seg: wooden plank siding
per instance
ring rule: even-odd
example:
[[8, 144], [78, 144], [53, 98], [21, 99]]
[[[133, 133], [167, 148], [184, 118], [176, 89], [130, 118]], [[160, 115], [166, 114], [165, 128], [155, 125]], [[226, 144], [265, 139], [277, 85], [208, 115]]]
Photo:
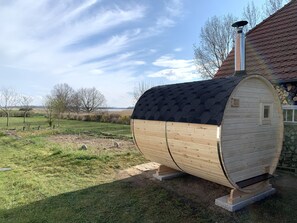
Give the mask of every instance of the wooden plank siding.
[[217, 145], [218, 145], [217, 132], [217, 125], [192, 124], [190, 123], [164, 122], [144, 120], [135, 120], [133, 122], [133, 133], [137, 146], [147, 159], [151, 160], [178, 170], [181, 170], [190, 174], [196, 176], [230, 187], [232, 187], [228, 180], [225, 176], [221, 166]]
[[168, 122], [167, 127], [167, 131], [168, 143], [172, 156], [178, 165], [186, 172], [191, 174], [226, 186], [231, 187], [230, 183], [226, 178], [224, 174], [220, 163], [220, 159], [218, 155], [217, 140], [217, 125], [194, 124], [188, 123]]
[[139, 120], [135, 119], [133, 121], [134, 124], [133, 133], [135, 139], [135, 143], [146, 158], [150, 160], [167, 166], [177, 170], [181, 169], [175, 164], [170, 155], [168, 149], [166, 139], [165, 122], [155, 121]]
[[[235, 89], [230, 98], [238, 98], [240, 101], [240, 106], [236, 108], [231, 107], [230, 99], [227, 103], [222, 124], [222, 132], [221, 136], [223, 164], [228, 177], [233, 183], [266, 173], [272, 174], [274, 172], [281, 148], [280, 143], [282, 139], [281, 131], [282, 133], [282, 113], [278, 99], [270, 85], [263, 78], [249, 78], [241, 82]], [[261, 103], [268, 103], [272, 105], [271, 124], [261, 125]]]

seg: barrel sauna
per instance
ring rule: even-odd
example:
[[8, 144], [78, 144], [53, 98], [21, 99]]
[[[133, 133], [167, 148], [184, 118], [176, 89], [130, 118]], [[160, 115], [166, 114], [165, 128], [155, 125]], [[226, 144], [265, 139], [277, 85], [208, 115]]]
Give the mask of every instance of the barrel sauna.
[[131, 127], [135, 144], [144, 156], [148, 159], [166, 166], [243, 192], [248, 192], [259, 189], [261, 182], [270, 178], [276, 168], [281, 151], [283, 138], [283, 121], [281, 105], [277, 95], [271, 83], [260, 75], [250, 75], [248, 76], [237, 76], [201, 81], [153, 87], [142, 95], [136, 104], [131, 119]]

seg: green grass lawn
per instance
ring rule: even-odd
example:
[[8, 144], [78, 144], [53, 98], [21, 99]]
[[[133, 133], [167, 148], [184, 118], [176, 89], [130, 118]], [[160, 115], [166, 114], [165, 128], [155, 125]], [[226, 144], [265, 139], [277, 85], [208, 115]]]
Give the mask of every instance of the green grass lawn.
[[[59, 127], [56, 121], [55, 128], [50, 128], [45, 117], [41, 116], [36, 116], [34, 117], [30, 117], [26, 119], [26, 124], [23, 124], [23, 118], [19, 118], [11, 117], [9, 123], [10, 123], [8, 129], [6, 126], [6, 118], [0, 116], [0, 130], [13, 129], [20, 131], [23, 129], [23, 126], [26, 126], [26, 129], [35, 133], [41, 134], [43, 131], [46, 134], [54, 133], [52, 134], [85, 134], [97, 136], [99, 135], [108, 136], [124, 137], [131, 138], [130, 126], [126, 125], [107, 123], [90, 122], [71, 120], [59, 120]], [[38, 129], [39, 126], [41, 131], [33, 131]]]
[[[132, 141], [129, 126], [103, 123], [62, 120], [59, 128], [49, 129], [43, 117], [28, 118], [28, 123], [32, 123], [29, 130], [22, 131], [22, 118], [11, 118], [11, 126], [8, 128], [17, 130], [6, 130], [4, 118], [0, 118], [0, 168], [11, 167], [12, 171], [0, 172], [0, 223], [37, 222], [51, 222], [56, 223], [65, 222], [165, 222], [296, 222], [297, 204], [297, 189], [292, 183], [297, 182], [296, 177], [285, 174], [280, 174], [280, 180], [275, 179], [278, 193], [274, 196], [235, 213], [231, 214], [213, 205], [213, 199], [206, 203], [196, 198], [178, 192], [177, 187], [183, 185], [189, 191], [188, 182], [191, 177], [185, 177], [166, 182], [158, 182], [142, 177], [132, 177], [123, 181], [117, 178], [119, 171], [135, 165], [147, 162], [134, 147], [122, 149], [111, 149], [99, 148], [90, 146], [86, 151], [80, 150], [72, 144], [50, 141], [49, 138], [58, 135], [85, 135], [92, 139], [108, 138]], [[36, 129], [40, 125], [40, 130]]]

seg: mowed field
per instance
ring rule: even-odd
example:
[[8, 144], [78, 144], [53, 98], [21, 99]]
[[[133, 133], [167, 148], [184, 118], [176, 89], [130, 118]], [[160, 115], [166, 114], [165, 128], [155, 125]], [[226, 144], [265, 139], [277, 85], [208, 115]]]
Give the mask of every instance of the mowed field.
[[[148, 162], [135, 147], [132, 141], [130, 126], [124, 125], [105, 123], [61, 120], [60, 126], [53, 129], [48, 127], [46, 120], [43, 116], [27, 118], [27, 129], [23, 131], [22, 118], [11, 118], [9, 129], [5, 127], [5, 118], [0, 118], [0, 168], [11, 168], [11, 171], [0, 171], [0, 223], [37, 222], [70, 222], [149, 222], [296, 222], [297, 204], [297, 180], [295, 175], [279, 172], [273, 182], [278, 191], [276, 195], [235, 213], [230, 213], [219, 208], [214, 205], [214, 198], [224, 195], [229, 191], [225, 187], [188, 175], [168, 181], [160, 182], [152, 178], [152, 171], [148, 171], [135, 175], [123, 174], [134, 166]], [[87, 147], [86, 151], [81, 149], [83, 145]]]

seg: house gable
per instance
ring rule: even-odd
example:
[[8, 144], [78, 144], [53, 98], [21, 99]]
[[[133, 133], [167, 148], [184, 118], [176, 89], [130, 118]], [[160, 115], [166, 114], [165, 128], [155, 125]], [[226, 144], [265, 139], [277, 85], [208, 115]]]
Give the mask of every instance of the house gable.
[[[297, 4], [297, 0], [292, 0], [292, 1], [249, 31], [246, 36], [246, 69], [247, 73], [258, 74], [263, 76], [274, 83], [278, 83], [297, 82]], [[228, 56], [214, 77], [216, 78], [229, 76], [234, 74], [234, 48]]]

